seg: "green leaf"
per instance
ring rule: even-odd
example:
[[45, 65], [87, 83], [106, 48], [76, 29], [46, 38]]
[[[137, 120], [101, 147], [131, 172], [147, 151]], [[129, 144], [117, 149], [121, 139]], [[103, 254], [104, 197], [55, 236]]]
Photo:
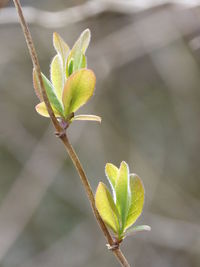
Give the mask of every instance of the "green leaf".
[[72, 58], [69, 63], [68, 70], [68, 76], [69, 76], [73, 73], [73, 69], [74, 63], [73, 65], [74, 61], [73, 58]]
[[[47, 95], [50, 102], [52, 106], [53, 107], [61, 114], [59, 115], [63, 115], [63, 109], [62, 105], [57, 96], [55, 92], [55, 90], [53, 86], [49, 80], [46, 77], [43, 73], [41, 73], [44, 86]], [[39, 82], [36, 71], [37, 70], [33, 69], [33, 83], [37, 94], [41, 102], [43, 101], [42, 92], [41, 94]]]
[[125, 235], [128, 236], [129, 236], [137, 232], [144, 231], [150, 231], [151, 229], [151, 227], [147, 225], [141, 225], [137, 226], [133, 226], [126, 230]]
[[81, 55], [79, 65], [76, 69], [74, 63], [74, 59], [72, 57], [71, 60], [69, 62], [68, 67], [67, 76], [69, 76], [74, 72], [77, 70], [84, 68], [88, 67], [87, 66], [86, 56], [82, 54]]
[[112, 229], [114, 233], [118, 233], [119, 231], [119, 227], [118, 214], [117, 209], [110, 193], [106, 186], [106, 185], [101, 182], [100, 182], [97, 188], [97, 190], [95, 196], [95, 201], [96, 207], [101, 217], [106, 224]]
[[66, 118], [70, 113], [77, 111], [75, 110], [77, 110], [88, 101], [93, 94], [95, 86], [96, 79], [95, 75], [92, 70], [84, 69], [82, 69], [72, 74], [67, 80], [64, 87], [62, 99], [64, 107], [64, 112]]
[[65, 42], [60, 36], [58, 33], [54, 32], [53, 35], [53, 44], [56, 51], [61, 57], [63, 64], [63, 69], [65, 70], [67, 59], [70, 49], [68, 45]]
[[135, 174], [131, 174], [130, 177], [130, 184], [131, 196], [131, 200], [127, 218], [125, 228], [126, 229], [132, 225], [137, 219], [141, 214], [142, 212], [144, 201], [144, 189], [143, 184], [140, 178]]
[[[35, 106], [36, 111], [42, 116], [46, 117], [50, 117], [45, 104], [46, 103], [42, 102], [38, 104]], [[53, 107], [52, 107], [54, 114], [56, 117], [61, 117], [61, 116], [57, 110]]]
[[80, 64], [78, 68], [79, 69], [83, 68], [87, 68], [87, 63], [86, 56], [83, 54], [81, 54]]
[[62, 115], [63, 113], [63, 108], [61, 103], [57, 97], [56, 92], [55, 94], [55, 90], [53, 86], [49, 80], [48, 80], [44, 74], [42, 74], [42, 77], [45, 89], [49, 100], [52, 106]]
[[55, 89], [55, 92], [57, 96], [60, 101], [62, 100], [62, 93], [64, 85], [64, 74], [62, 61], [60, 55], [57, 54], [53, 59], [50, 67], [50, 71], [51, 81]]
[[121, 233], [123, 232], [126, 221], [127, 216], [129, 207], [130, 199], [131, 194], [130, 196], [129, 177], [129, 169], [127, 163], [123, 161], [120, 166], [119, 171], [118, 177], [117, 178], [115, 187], [116, 197], [116, 203], [121, 219]]
[[106, 176], [108, 180], [113, 188], [114, 190], [116, 182], [116, 181], [118, 177], [119, 169], [114, 165], [110, 163], [107, 163], [105, 167], [105, 170]]
[[74, 59], [74, 66], [73, 71], [76, 71], [83, 67], [83, 65], [86, 66], [86, 58], [82, 57], [84, 56], [87, 49], [88, 48], [91, 36], [90, 30], [88, 29], [84, 30], [74, 45], [72, 49], [69, 54], [68, 59], [68, 65], [69, 67], [69, 63], [72, 58]]
[[72, 120], [78, 120], [81, 121], [79, 120], [86, 121], [96, 121], [100, 123], [101, 123], [101, 117], [94, 115], [77, 115], [73, 117]]

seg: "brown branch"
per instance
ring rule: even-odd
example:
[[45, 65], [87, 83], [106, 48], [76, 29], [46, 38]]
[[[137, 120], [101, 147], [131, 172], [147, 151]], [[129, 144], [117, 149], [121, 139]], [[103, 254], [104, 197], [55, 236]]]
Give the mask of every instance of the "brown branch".
[[14, 3], [18, 14], [20, 19], [20, 23], [22, 28], [29, 51], [32, 61], [34, 67], [36, 71], [38, 78], [40, 89], [49, 114], [53, 124], [58, 133], [59, 132], [62, 130], [62, 129], [57, 120], [55, 116], [51, 106], [45, 90], [42, 78], [41, 73], [39, 62], [34, 44], [29, 30], [23, 14], [21, 6], [20, 1], [16, 0], [13, 0]]
[[101, 218], [96, 208], [94, 196], [90, 185], [86, 175], [82, 166], [76, 154], [67, 137], [66, 132], [64, 132], [62, 127], [61, 127], [54, 114], [49, 101], [43, 84], [40, 67], [38, 58], [28, 26], [23, 15], [21, 5], [19, 0], [13, 0], [17, 10], [20, 20], [21, 25], [26, 41], [32, 61], [35, 69], [38, 76], [40, 88], [42, 93], [43, 99], [46, 105], [49, 115], [57, 133], [57, 135], [62, 141], [73, 163], [76, 168], [86, 192], [88, 198], [92, 209], [98, 223], [111, 249], [118, 260], [123, 267], [130, 267], [128, 262], [122, 253], [120, 249], [116, 244], [109, 232], [105, 224]]

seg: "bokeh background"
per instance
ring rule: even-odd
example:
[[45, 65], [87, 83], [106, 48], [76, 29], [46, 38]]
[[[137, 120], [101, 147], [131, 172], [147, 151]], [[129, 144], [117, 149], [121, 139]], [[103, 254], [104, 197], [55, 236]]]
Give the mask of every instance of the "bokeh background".
[[[52, 45], [52, 32], [57, 31], [65, 40], [71, 46], [85, 28], [90, 28], [92, 33], [92, 42], [87, 53], [89, 65], [96, 72], [97, 82], [95, 94], [89, 103], [80, 112], [95, 114], [102, 116], [102, 124], [87, 122], [75, 122], [67, 132], [83, 164], [94, 191], [100, 180], [107, 183], [103, 169], [107, 161], [119, 165], [122, 160], [127, 161], [131, 170], [142, 177], [146, 191], [145, 205], [143, 214], [136, 224], [150, 224], [153, 231], [138, 234], [125, 240], [122, 249], [133, 267], [200, 267], [200, 261], [200, 26], [200, 1], [184, 0], [180, 1], [144, 0], [72, 0], [47, 0], [39, 1], [23, 0], [24, 11], [32, 33], [43, 72], [49, 76], [49, 63], [55, 52]], [[38, 115], [33, 107], [38, 103], [32, 85], [32, 66], [24, 38], [11, 0], [4, 9], [0, 9], [0, 182], [0, 267], [82, 267], [119, 266], [112, 254], [107, 251], [104, 238], [95, 221], [79, 178], [61, 143], [54, 135], [54, 131], [48, 120]]]

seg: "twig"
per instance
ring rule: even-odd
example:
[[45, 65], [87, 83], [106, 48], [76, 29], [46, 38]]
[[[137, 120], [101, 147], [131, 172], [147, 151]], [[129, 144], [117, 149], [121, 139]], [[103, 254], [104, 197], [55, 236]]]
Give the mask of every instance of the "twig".
[[29, 51], [32, 61], [34, 67], [36, 71], [38, 78], [40, 89], [42, 93], [43, 99], [45, 103], [49, 114], [53, 124], [58, 133], [59, 132], [62, 130], [62, 129], [57, 120], [54, 114], [47, 96], [44, 86], [42, 78], [41, 73], [39, 62], [33, 41], [27, 24], [23, 15], [23, 14], [20, 2], [16, 0], [13, 0], [14, 3], [18, 13], [20, 20], [20, 22], [25, 38]]
[[[45, 102], [49, 115], [59, 137], [62, 141], [72, 161], [78, 172], [87, 195], [94, 214], [99, 225], [103, 232], [105, 237], [109, 243], [110, 247], [114, 247], [115, 243], [107, 228], [105, 224], [101, 218], [96, 208], [94, 196], [90, 185], [82, 166], [79, 160], [68, 139], [66, 133], [63, 133], [63, 130], [56, 118], [54, 114], [49, 101], [43, 84], [40, 67], [38, 58], [28, 26], [23, 15], [21, 5], [19, 0], [13, 0], [17, 10], [22, 28], [26, 41], [32, 61], [37, 73], [42, 94], [44, 102]], [[130, 267], [128, 262], [122, 253], [119, 247], [112, 250], [114, 254], [123, 267]]]

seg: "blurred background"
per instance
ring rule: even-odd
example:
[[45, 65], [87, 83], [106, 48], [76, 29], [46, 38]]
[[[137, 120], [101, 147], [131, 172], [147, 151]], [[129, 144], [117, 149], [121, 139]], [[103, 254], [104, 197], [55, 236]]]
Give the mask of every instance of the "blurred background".
[[[94, 192], [100, 180], [107, 183], [104, 171], [105, 164], [109, 162], [119, 165], [122, 160], [127, 161], [132, 172], [137, 173], [143, 180], [146, 191], [145, 205], [143, 214], [136, 224], [150, 224], [153, 231], [134, 235], [126, 239], [121, 248], [132, 266], [143, 267], [200, 267], [200, 261], [200, 70], [200, 1], [184, 0], [180, 1], [148, 0], [67, 0], [45, 0], [41, 1], [23, 0], [22, 4], [36, 47], [43, 72], [48, 76], [50, 62], [55, 53], [52, 43], [52, 33], [56, 30], [71, 47], [84, 28], [90, 28], [92, 35], [91, 44], [87, 52], [89, 67], [95, 70], [97, 78], [97, 84], [94, 98], [79, 112], [101, 115], [103, 124], [88, 122], [74, 122], [68, 132], [70, 138], [84, 166]], [[54, 135], [54, 130], [48, 119], [39, 116], [35, 111], [34, 107], [38, 102], [32, 86], [32, 65], [25, 42], [12, 1], [8, 1], [6, 7], [0, 10], [0, 195], [0, 267], [82, 267], [119, 266], [112, 254], [107, 251], [104, 238], [96, 223], [78, 176], [60, 141]]]

